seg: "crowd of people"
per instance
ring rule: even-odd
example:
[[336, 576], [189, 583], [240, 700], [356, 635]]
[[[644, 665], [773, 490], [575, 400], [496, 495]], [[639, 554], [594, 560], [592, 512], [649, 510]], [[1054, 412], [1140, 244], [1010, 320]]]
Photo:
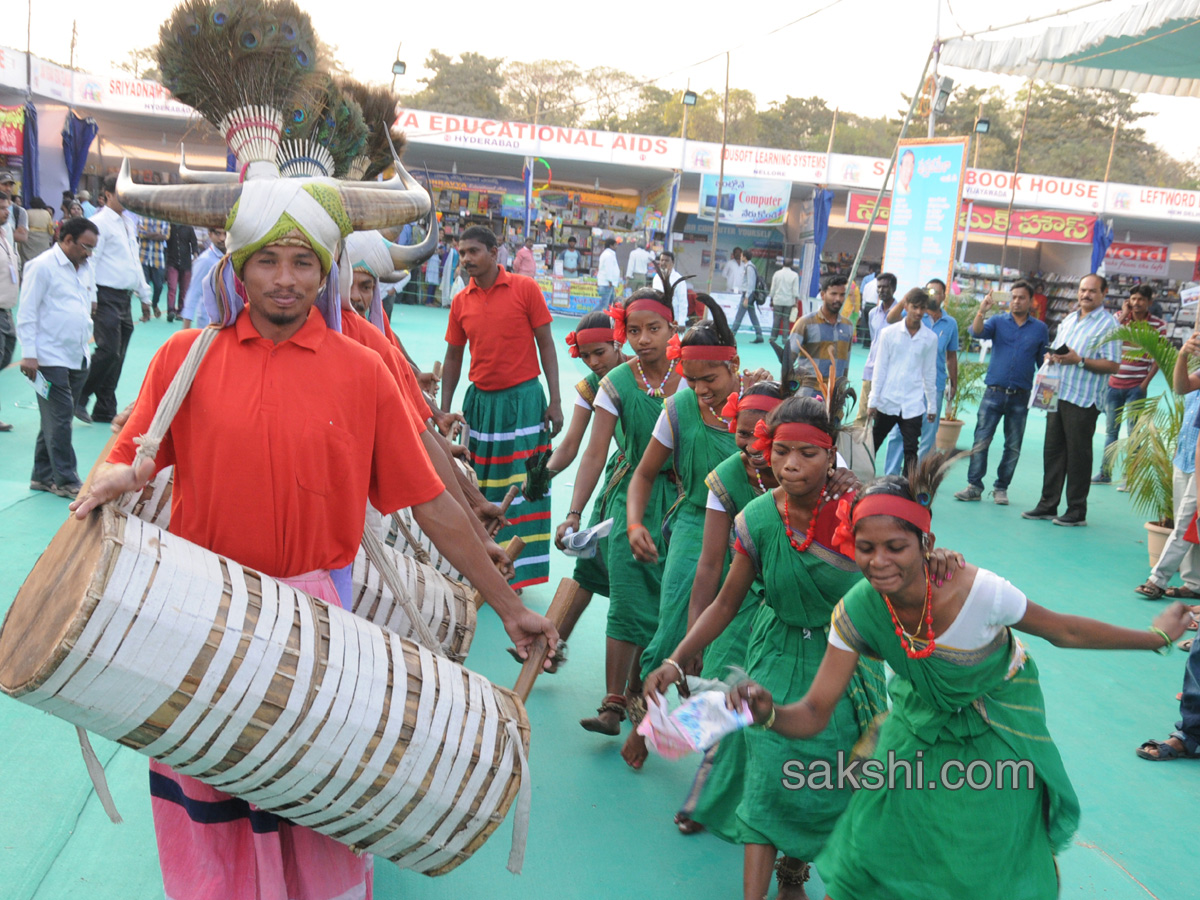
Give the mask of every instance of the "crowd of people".
[[[646, 706], [745, 670], [730, 702], [745, 702], [759, 726], [729, 733], [707, 751], [673, 818], [684, 835], [706, 830], [744, 848], [744, 897], [765, 898], [774, 873], [781, 898], [801, 898], [814, 863], [831, 898], [922, 896], [930, 878], [966, 897], [1055, 897], [1055, 854], [1074, 833], [1080, 809], [1046, 724], [1036, 665], [1016, 633], [1025, 631], [1064, 647], [1169, 650], [1194, 618], [1188, 605], [1172, 603], [1143, 631], [1053, 612], [1028, 601], [1019, 588], [934, 542], [934, 494], [959, 457], [932, 447], [943, 402], [957, 390], [960, 326], [944, 309], [945, 283], [906, 287], [881, 273], [862, 388], [856, 397], [847, 379], [855, 329], [842, 314], [848, 279], [824, 278], [816, 307], [786, 332], [780, 373], [743, 368], [734, 331], [744, 313], [757, 323], [739, 252], [727, 276], [743, 297], [733, 324], [711, 296], [698, 294], [696, 313], [667, 249], [650, 258], [645, 283], [580, 319], [566, 345], [589, 373], [564, 397], [550, 310], [529, 269], [531, 241], [505, 267], [494, 231], [475, 225], [442, 246], [462, 286], [451, 290], [441, 381], [412, 362], [381, 301], [397, 247], [372, 230], [348, 234], [337, 225], [199, 227], [130, 212], [110, 178], [93, 213], [58, 222], [53, 244], [25, 264], [2, 229], [0, 251], [13, 274], [0, 291], [0, 319], [21, 343], [20, 370], [36, 383], [41, 420], [30, 487], [69, 498], [78, 517], [174, 464], [178, 534], [345, 606], [344, 574], [358, 544], [363, 510], [410, 507], [424, 532], [499, 612], [519, 658], [539, 634], [556, 648], [552, 671], [566, 662], [567, 642], [591, 596], [608, 597], [600, 706], [579, 725], [601, 736], [626, 736], [620, 754], [636, 770], [647, 761]], [[1053, 341], [1030, 310], [1034, 287], [1018, 280], [1003, 311], [986, 295], [966, 330], [992, 346], [961, 502], [982, 500], [990, 444], [1003, 419], [1004, 445], [991, 496], [1003, 506], [1018, 460], [1036, 371], [1055, 366], [1060, 386], [1047, 422], [1041, 499], [1023, 518], [1085, 526], [1089, 488], [1113, 480], [1107, 461], [1093, 478], [1092, 443], [1100, 412], [1109, 413], [1108, 442], [1116, 440], [1123, 407], [1143, 396], [1156, 369], [1111, 336], [1121, 321], [1162, 328], [1139, 289], [1116, 317], [1104, 309], [1105, 277], [1089, 273]], [[231, 797], [153, 762], [153, 803], [168, 894], [191, 897], [190, 878], [253, 828], [249, 809], [216, 823], [193, 815], [196, 803], [226, 803]], [[1148, 598], [1200, 599], [1200, 568], [1194, 556], [1195, 463], [1200, 377], [1188, 369], [1200, 343], [1194, 335], [1181, 350], [1172, 386], [1188, 400], [1176, 459], [1177, 524], [1161, 560], [1139, 592]], [[780, 789], [781, 776], [917, 760], [975, 765], [1027, 762], [1032, 775], [988, 794], [855, 789], [842, 778], [829, 790]], [[302, 828], [281, 829], [282, 871], [316, 873], [311, 898], [327, 900], [370, 880], [369, 862]], [[612, 529], [572, 573], [583, 595], [559, 627], [525, 608], [517, 593], [548, 580], [553, 545], [611, 519]], [[205, 323], [222, 330], [154, 461], [138, 458], [136, 444]], [[143, 323], [159, 313], [164, 287], [168, 320], [184, 325], [156, 353], [133, 409], [120, 412], [115, 396], [139, 298]], [[1136, 749], [1147, 760], [1200, 755], [1200, 651], [1191, 650], [1178, 728]], [[117, 424], [119, 441], [86, 495], [72, 446], [72, 418]], [[579, 461], [567, 515], [553, 519], [548, 491], [530, 491], [527, 462], [542, 458], [549, 478]], [[769, 299], [785, 322], [800, 292], [795, 270], [786, 264], [772, 278]], [[880, 478], [858, 475], [846, 462], [855, 441], [873, 448]], [[466, 480], [446, 435], [466, 421]], [[348, 295], [329, 289], [340, 253], [353, 268]], [[254, 488], [283, 470], [296, 474], [265, 503]], [[470, 349], [462, 414], [451, 412]], [[526, 552], [510, 561], [501, 544], [519, 535]], [[932, 842], [917, 820], [954, 839]], [[11, 219], [8, 194], [0, 191], [0, 216]], [[402, 474], [382, 459], [408, 459]]]

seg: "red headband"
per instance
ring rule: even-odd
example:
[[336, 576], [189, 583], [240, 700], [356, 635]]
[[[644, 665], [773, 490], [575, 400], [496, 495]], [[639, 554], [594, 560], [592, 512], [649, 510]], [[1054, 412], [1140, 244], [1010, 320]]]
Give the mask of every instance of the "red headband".
[[736, 393], [731, 393], [728, 398], [722, 410], [722, 417], [729, 419], [729, 431], [733, 434], [736, 430], [736, 418], [742, 411], [753, 410], [768, 412], [783, 402], [780, 399], [761, 394], [746, 394], [739, 398]]
[[[720, 361], [727, 362], [737, 357], [737, 347], [718, 345], [682, 345], [677, 333], [669, 341], [666, 353], [668, 359], [677, 360]], [[683, 370], [681, 363], [676, 365], [676, 372], [682, 376]]]
[[834, 440], [826, 433], [813, 425], [787, 422], [779, 424], [772, 433], [767, 426], [765, 420], [760, 420], [755, 428], [756, 441], [752, 447], [769, 461], [774, 441], [800, 441], [824, 449], [832, 449]]
[[673, 309], [669, 304], [665, 304], [656, 300], [643, 297], [631, 301], [625, 304], [624, 311], [626, 316], [634, 311], [645, 310], [651, 311], [661, 316], [670, 322], [674, 322], [673, 313]]
[[902, 497], [882, 493], [865, 496], [855, 507], [853, 513], [853, 527], [857, 525], [863, 518], [874, 516], [891, 516], [910, 523], [916, 527], [923, 533], [928, 534], [931, 526], [931, 512], [928, 507]]
[[578, 349], [579, 345], [589, 343], [612, 342], [616, 340], [614, 329], [600, 327], [583, 329], [568, 334], [565, 339], [569, 348], [569, 355], [573, 358], [578, 358], [579, 354]]

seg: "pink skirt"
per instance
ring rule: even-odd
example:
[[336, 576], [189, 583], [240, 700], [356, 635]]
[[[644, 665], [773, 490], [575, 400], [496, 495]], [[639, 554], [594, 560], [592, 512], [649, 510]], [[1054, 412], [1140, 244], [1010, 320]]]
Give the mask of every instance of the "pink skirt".
[[[151, 759], [150, 764], [151, 803], [166, 897], [172, 900], [372, 900], [373, 857], [369, 854], [358, 855], [333, 839], [282, 819]], [[329, 572], [322, 570], [291, 578], [276, 579], [331, 604], [341, 605]]]

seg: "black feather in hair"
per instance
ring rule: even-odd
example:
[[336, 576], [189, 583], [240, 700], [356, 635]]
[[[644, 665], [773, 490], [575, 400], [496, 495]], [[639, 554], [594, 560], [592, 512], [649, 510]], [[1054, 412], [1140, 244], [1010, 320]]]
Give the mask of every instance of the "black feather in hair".
[[352, 165], [351, 176], [366, 180], [373, 179], [387, 169], [393, 162], [388, 137], [396, 117], [398, 96], [386, 87], [366, 84], [346, 77], [338, 82], [343, 91], [359, 104], [368, 132], [366, 145], [359, 158]]

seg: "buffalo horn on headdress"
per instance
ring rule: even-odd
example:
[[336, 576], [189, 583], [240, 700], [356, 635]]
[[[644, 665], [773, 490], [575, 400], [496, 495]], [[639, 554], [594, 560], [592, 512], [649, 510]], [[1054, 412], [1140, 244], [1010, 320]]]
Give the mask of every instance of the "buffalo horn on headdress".
[[438, 237], [436, 213], [430, 209], [426, 236], [418, 245], [403, 245], [389, 242], [388, 247], [394, 268], [398, 270], [409, 269], [419, 265], [427, 259], [431, 257], [436, 250], [438, 242]]
[[186, 162], [185, 146], [181, 143], [180, 148], [180, 162], [178, 172], [182, 181], [187, 184], [225, 184], [238, 183], [241, 179], [237, 172], [196, 170], [188, 167]]
[[117, 180], [117, 194], [122, 204], [133, 212], [170, 222], [208, 228], [224, 228], [230, 211], [241, 195], [241, 184], [188, 185], [154, 186], [134, 183], [130, 175], [129, 160], [125, 158]]

